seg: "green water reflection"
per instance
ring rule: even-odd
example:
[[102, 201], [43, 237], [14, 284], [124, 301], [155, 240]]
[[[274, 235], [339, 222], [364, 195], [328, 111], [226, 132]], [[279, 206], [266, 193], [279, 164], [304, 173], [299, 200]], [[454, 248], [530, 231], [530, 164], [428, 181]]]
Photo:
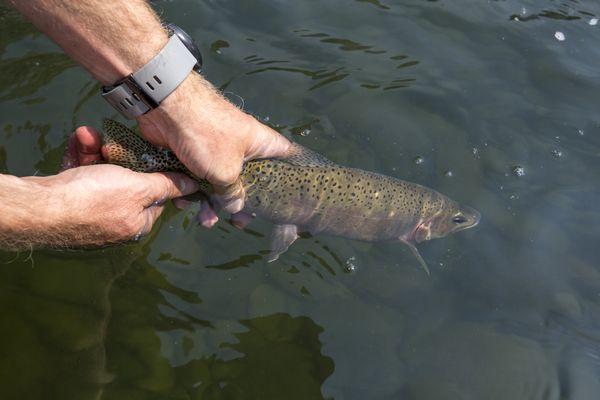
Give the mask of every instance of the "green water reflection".
[[[600, 392], [600, 211], [600, 157], [599, 78], [600, 5], [593, 1], [381, 1], [353, 0], [284, 2], [179, 0], [151, 2], [164, 17], [183, 26], [200, 43], [205, 59], [204, 74], [230, 98], [275, 129], [338, 162], [421, 183], [481, 210], [484, 219], [476, 229], [421, 246], [433, 272], [428, 278], [405, 248], [394, 243], [371, 244], [324, 236], [302, 237], [276, 263], [266, 264], [270, 223], [258, 220], [240, 232], [223, 219], [211, 232], [195, 225], [193, 209], [181, 213], [169, 207], [151, 236], [137, 245], [95, 251], [0, 253], [0, 399], [597, 399]], [[98, 84], [6, 6], [0, 5], [0, 172], [21, 175], [56, 173], [68, 134], [79, 124], [95, 124], [116, 114], [97, 96]]]

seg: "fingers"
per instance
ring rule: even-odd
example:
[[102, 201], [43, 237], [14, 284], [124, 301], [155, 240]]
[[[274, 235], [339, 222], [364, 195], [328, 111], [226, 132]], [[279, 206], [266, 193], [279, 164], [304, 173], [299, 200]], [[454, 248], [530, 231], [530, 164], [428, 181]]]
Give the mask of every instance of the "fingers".
[[218, 221], [218, 217], [215, 211], [208, 201], [204, 200], [200, 202], [200, 207], [197, 218], [199, 223], [206, 228], [212, 228]]
[[153, 173], [149, 174], [139, 173], [138, 176], [146, 186], [147, 194], [147, 198], [144, 210], [142, 212], [142, 222], [140, 230], [134, 235], [133, 240], [137, 240], [151, 231], [152, 227], [164, 210], [164, 204], [168, 199], [172, 199], [191, 194], [197, 191], [199, 187], [197, 182], [184, 174], [167, 172], [165, 173]]
[[232, 224], [233, 225], [237, 228], [239, 229], [243, 229], [253, 220], [254, 216], [250, 214], [243, 212], [238, 212], [240, 213], [232, 214], [230, 220]]
[[94, 128], [87, 126], [76, 128], [75, 134], [77, 145], [77, 154], [80, 165], [91, 165], [102, 161], [101, 151], [102, 141], [100, 135]]
[[80, 166], [77, 154], [77, 140], [74, 134], [69, 137], [65, 151], [62, 158], [60, 170], [61, 172], [68, 169]]
[[160, 205], [152, 205], [144, 210], [143, 215], [144, 219], [144, 223], [141, 229], [138, 234], [139, 237], [144, 236], [150, 233], [154, 224], [158, 219], [164, 210], [164, 205]]
[[243, 209], [245, 196], [245, 190], [240, 179], [239, 179], [229, 186], [214, 186], [215, 196], [215, 200], [223, 210], [231, 214], [237, 213]]
[[85, 165], [89, 165], [96, 164], [103, 161], [103, 158], [101, 154], [101, 138], [99, 134], [93, 127], [84, 126], [76, 129], [76, 130], [69, 138], [65, 152], [61, 164], [61, 171]]
[[177, 198], [173, 199], [173, 204], [177, 209], [182, 210], [183, 210], [190, 206], [193, 202], [190, 201], [182, 198]]
[[164, 203], [167, 199], [171, 199], [191, 194], [199, 190], [199, 186], [197, 182], [184, 174], [171, 172], [163, 172], [159, 173], [151, 173], [149, 174], [139, 173], [140, 180], [146, 185], [146, 189], [148, 200], [147, 207]]

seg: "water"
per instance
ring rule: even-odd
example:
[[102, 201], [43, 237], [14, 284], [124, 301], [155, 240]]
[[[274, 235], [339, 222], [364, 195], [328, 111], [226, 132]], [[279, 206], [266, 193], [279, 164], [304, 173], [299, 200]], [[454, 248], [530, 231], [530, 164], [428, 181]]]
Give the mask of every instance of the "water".
[[[258, 220], [241, 232], [222, 220], [211, 232], [195, 225], [193, 214], [169, 208], [153, 233], [139, 244], [95, 251], [1, 253], [0, 397], [4, 399], [528, 399], [598, 399], [600, 387], [600, 254], [597, 249], [600, 221], [600, 119], [596, 113], [600, 98], [598, 2], [590, 1], [355, 1], [243, 2], [194, 0], [153, 2], [163, 16], [187, 29], [202, 47], [206, 77], [248, 111], [290, 137], [340, 163], [379, 172], [428, 185], [483, 212], [479, 227], [420, 246], [433, 272], [429, 278], [404, 246], [392, 243], [369, 244], [323, 236], [299, 239], [277, 263], [265, 264], [270, 224]], [[98, 86], [44, 37], [3, 6], [0, 10], [0, 170], [16, 175], [55, 174], [67, 136], [79, 124], [95, 124], [116, 114], [97, 95]], [[518, 178], [511, 172], [515, 164], [527, 172]]]

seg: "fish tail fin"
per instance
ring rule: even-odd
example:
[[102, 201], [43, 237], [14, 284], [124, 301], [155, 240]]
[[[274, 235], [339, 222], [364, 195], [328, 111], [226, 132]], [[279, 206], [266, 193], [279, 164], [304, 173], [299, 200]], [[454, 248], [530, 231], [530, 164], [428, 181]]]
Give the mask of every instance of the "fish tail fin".
[[431, 275], [428, 267], [425, 261], [414, 244], [407, 241], [402, 240], [402, 242], [408, 246], [413, 254], [417, 259], [424, 270], [427, 274], [429, 276]]

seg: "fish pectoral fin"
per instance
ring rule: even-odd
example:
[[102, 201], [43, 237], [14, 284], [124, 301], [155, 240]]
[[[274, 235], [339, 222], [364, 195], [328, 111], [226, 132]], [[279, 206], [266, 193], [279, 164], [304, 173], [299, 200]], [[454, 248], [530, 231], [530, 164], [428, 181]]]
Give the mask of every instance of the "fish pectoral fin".
[[272, 232], [271, 243], [271, 251], [268, 257], [267, 261], [272, 262], [278, 259], [281, 254], [285, 252], [294, 241], [298, 238], [297, 229], [297, 225], [286, 224], [288, 225], [275, 225]]
[[420, 254], [418, 250], [414, 244], [410, 242], [404, 240], [400, 240], [408, 246], [413, 254], [417, 259], [427, 274], [429, 277], [430, 275], [430, 271], [425, 261]]

